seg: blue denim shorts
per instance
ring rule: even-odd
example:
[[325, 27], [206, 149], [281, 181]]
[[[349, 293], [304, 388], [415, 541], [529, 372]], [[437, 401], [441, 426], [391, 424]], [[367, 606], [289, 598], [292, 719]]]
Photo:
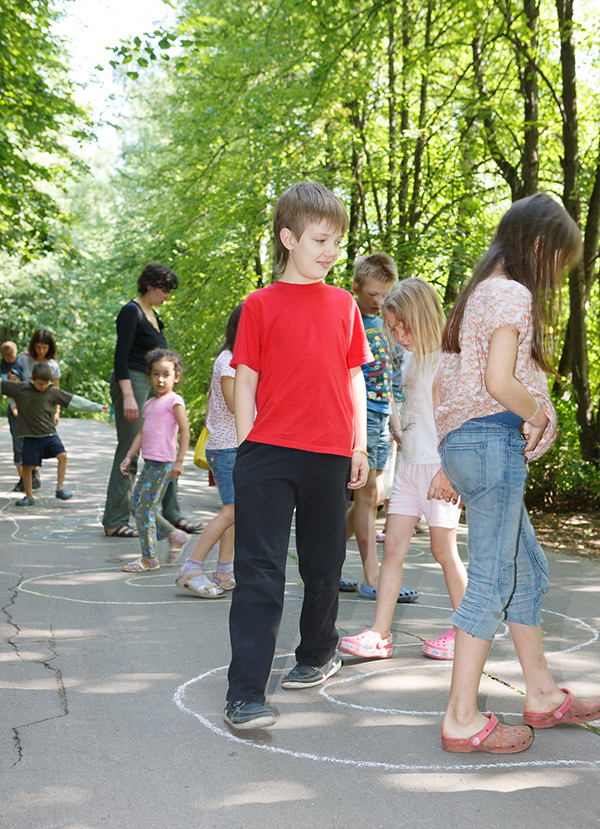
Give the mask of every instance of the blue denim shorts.
[[390, 445], [390, 437], [388, 425], [389, 415], [379, 412], [367, 409], [367, 445], [369, 468], [374, 469], [381, 470], [385, 468], [388, 456]]
[[487, 420], [469, 420], [444, 438], [439, 449], [445, 474], [465, 504], [468, 529], [467, 549], [469, 558], [467, 591], [459, 606], [450, 618], [449, 622], [475, 637], [492, 640], [503, 619], [528, 626], [538, 626], [541, 621], [542, 598], [549, 585], [547, 560], [536, 538], [524, 505], [524, 491], [527, 475], [526, 461], [523, 454], [525, 439], [518, 428]]
[[206, 450], [206, 457], [215, 479], [221, 500], [223, 505], [229, 505], [234, 503], [233, 468], [235, 463], [237, 452], [237, 448], [231, 448], [219, 450]]

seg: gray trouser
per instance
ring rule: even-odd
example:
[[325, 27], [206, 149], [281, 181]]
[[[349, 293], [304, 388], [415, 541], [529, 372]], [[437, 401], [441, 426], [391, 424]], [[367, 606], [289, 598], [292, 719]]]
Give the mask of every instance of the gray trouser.
[[[115, 421], [117, 437], [117, 444], [107, 490], [106, 503], [102, 524], [108, 527], [117, 527], [128, 522], [132, 508], [132, 499], [137, 470], [138, 455], [132, 460], [126, 477], [120, 472], [120, 465], [141, 427], [143, 416], [143, 407], [152, 390], [150, 378], [146, 373], [130, 369], [129, 373], [133, 391], [139, 410], [139, 417], [136, 423], [128, 422], [123, 413], [123, 398], [121, 388], [113, 373], [110, 378], [110, 392], [115, 414]], [[177, 499], [177, 480], [173, 480], [167, 487], [162, 504], [163, 515], [169, 522], [175, 522], [182, 518]]]

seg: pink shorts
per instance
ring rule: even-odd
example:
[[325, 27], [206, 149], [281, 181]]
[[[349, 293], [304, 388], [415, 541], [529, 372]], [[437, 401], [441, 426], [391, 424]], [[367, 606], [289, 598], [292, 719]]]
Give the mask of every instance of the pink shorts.
[[444, 501], [427, 499], [427, 493], [433, 478], [440, 468], [441, 464], [409, 464], [399, 461], [392, 493], [387, 513], [419, 517], [422, 513], [430, 527], [457, 528], [462, 507]]

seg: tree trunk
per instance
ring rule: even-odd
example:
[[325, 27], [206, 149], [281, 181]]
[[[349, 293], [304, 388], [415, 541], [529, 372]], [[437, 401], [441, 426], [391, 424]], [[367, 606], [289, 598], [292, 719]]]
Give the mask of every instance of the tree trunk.
[[538, 0], [524, 0], [524, 10], [528, 27], [531, 33], [528, 52], [531, 57], [527, 62], [525, 69], [523, 86], [525, 123], [524, 128], [524, 146], [522, 172], [523, 184], [523, 196], [530, 196], [538, 191], [539, 165], [539, 138], [538, 115], [539, 102], [538, 73], [534, 59], [537, 53], [537, 36], [539, 16], [539, 5]]
[[409, 214], [409, 224], [412, 230], [416, 225], [420, 215], [421, 204], [420, 200], [422, 164], [425, 144], [425, 126], [427, 117], [428, 87], [429, 80], [428, 76], [429, 56], [431, 41], [432, 11], [432, 0], [428, 0], [427, 7], [423, 62], [424, 66], [421, 77], [419, 117], [418, 122], [418, 134], [414, 153], [413, 174], [413, 186]]
[[[581, 227], [581, 207], [579, 189], [579, 177], [580, 165], [578, 141], [578, 117], [575, 50], [573, 35], [573, 0], [556, 0], [561, 40], [562, 95], [563, 103], [563, 139], [564, 151], [563, 164], [564, 178], [563, 201], [566, 209], [576, 223]], [[580, 445], [584, 460], [597, 463], [598, 457], [589, 380], [589, 368], [587, 342], [587, 290], [584, 264], [581, 260], [570, 272], [569, 285], [571, 371], [577, 406], [576, 416], [580, 431]]]
[[388, 8], [388, 174], [385, 219], [385, 232], [383, 245], [386, 250], [390, 250], [394, 227], [393, 215], [394, 211], [394, 196], [396, 184], [397, 125], [396, 102], [396, 72], [395, 63], [396, 41], [395, 27], [396, 5], [393, 1]]

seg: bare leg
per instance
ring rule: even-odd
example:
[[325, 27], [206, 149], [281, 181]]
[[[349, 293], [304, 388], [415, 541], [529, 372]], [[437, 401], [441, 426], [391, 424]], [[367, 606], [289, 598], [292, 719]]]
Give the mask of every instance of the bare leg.
[[390, 629], [393, 616], [402, 582], [403, 564], [410, 545], [413, 529], [419, 517], [391, 514], [388, 519], [388, 529], [384, 545], [384, 551], [379, 578], [379, 583], [377, 595], [375, 619], [372, 629], [384, 639], [390, 635]]
[[63, 490], [65, 476], [67, 467], [67, 455], [65, 451], [56, 456], [58, 464], [57, 473], [57, 491]]
[[232, 561], [234, 556], [234, 541], [235, 535], [234, 524], [222, 534], [220, 541], [218, 559], [220, 562], [224, 563]]
[[524, 710], [535, 713], [544, 713], [552, 711], [562, 704], [566, 696], [559, 688], [549, 672], [544, 653], [541, 626], [527, 626], [510, 621], [508, 625], [522, 669], [526, 685], [526, 696]]
[[29, 466], [22, 466], [22, 477], [24, 488], [25, 493], [29, 499], [33, 499], [32, 478], [32, 471], [33, 467]]
[[354, 528], [363, 566], [364, 576], [364, 584], [376, 588], [378, 584], [379, 570], [375, 537], [375, 513], [377, 501], [377, 471], [373, 469], [369, 473], [365, 486], [355, 491], [354, 498]]
[[354, 525], [354, 502], [352, 502], [349, 508], [347, 515], [347, 533], [346, 540], [349, 541], [353, 537], [355, 532]]
[[446, 713], [442, 727], [442, 736], [448, 738], [469, 738], [480, 731], [490, 722], [477, 709], [477, 696], [482, 673], [489, 650], [492, 641], [474, 637], [457, 628], [456, 636], [450, 696]]
[[[189, 558], [198, 563], [203, 563], [210, 551], [219, 540], [223, 543], [223, 537], [227, 531], [233, 528], [234, 520], [234, 505], [222, 505], [220, 512], [207, 524], [199, 538], [192, 552], [190, 553]], [[233, 557], [233, 536], [232, 534], [230, 544], [231, 557], [229, 559], [218, 557], [223, 561], [230, 561]], [[228, 541], [226, 541], [226, 551]]]
[[437, 562], [441, 565], [452, 606], [455, 611], [465, 594], [467, 582], [467, 574], [466, 569], [458, 553], [456, 538], [456, 530], [442, 527], [430, 527], [430, 534], [431, 552]]

